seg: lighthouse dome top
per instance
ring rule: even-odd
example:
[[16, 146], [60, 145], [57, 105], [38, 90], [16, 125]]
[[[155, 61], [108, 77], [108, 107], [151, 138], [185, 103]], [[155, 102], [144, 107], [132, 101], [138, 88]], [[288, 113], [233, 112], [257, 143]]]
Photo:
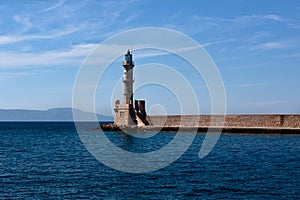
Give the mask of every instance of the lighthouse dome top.
[[129, 49], [125, 55], [125, 61], [132, 62], [132, 53], [131, 55], [130, 51]]
[[123, 65], [125, 68], [132, 69], [134, 66], [133, 57], [131, 52], [130, 51], [129, 49], [125, 55], [124, 62], [123, 60]]

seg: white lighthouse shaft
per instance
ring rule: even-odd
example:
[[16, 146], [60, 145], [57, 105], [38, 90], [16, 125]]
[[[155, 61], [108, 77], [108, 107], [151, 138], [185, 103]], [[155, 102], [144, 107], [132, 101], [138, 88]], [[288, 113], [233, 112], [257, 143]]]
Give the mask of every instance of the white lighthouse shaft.
[[132, 59], [132, 55], [128, 49], [127, 55], [126, 53], [125, 55], [125, 59], [123, 63], [124, 71], [124, 75], [123, 79], [124, 85], [124, 104], [134, 105], [133, 104], [133, 70], [134, 64]]

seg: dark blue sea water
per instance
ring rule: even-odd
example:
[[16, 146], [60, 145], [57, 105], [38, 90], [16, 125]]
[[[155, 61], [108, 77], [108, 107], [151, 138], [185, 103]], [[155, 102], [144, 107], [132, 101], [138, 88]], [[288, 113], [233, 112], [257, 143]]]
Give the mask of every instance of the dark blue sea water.
[[[300, 136], [282, 135], [266, 135], [222, 134], [217, 144], [209, 155], [203, 159], [199, 159], [198, 154], [204, 135], [198, 134], [188, 151], [174, 163], [167, 167], [158, 171], [142, 174], [133, 174], [117, 171], [102, 164], [93, 157], [86, 149], [79, 138], [73, 123], [0, 123], [0, 199], [13, 199], [17, 198], [26, 199], [41, 199], [46, 198], [57, 199], [68, 198], [77, 199], [82, 198], [115, 199], [300, 199]], [[106, 134], [110, 139], [124, 149], [135, 151], [150, 151], [166, 144], [175, 136], [171, 133], [160, 133], [148, 141], [129, 137], [112, 132]]]

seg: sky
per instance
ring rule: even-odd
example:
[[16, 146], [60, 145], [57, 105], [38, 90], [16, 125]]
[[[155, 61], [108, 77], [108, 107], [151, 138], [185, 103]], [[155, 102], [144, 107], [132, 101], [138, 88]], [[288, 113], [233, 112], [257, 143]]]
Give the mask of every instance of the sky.
[[[30, 0], [18, 1], [0, 0], [0, 109], [36, 109], [43, 110], [59, 107], [72, 107], [72, 92], [78, 70], [87, 57], [101, 42], [117, 33], [135, 28], [152, 27], [159, 27], [171, 29], [183, 33], [199, 43], [214, 61], [220, 73], [224, 83], [227, 100], [227, 114], [246, 113], [289, 113], [300, 114], [300, 2], [296, 0], [281, 1], [277, 0], [226, 0], [222, 1], [210, 0], [173, 1], [169, 0], [161, 1], [139, 0], [113, 1], [89, 0], [84, 1], [58, 0], [46, 1]], [[144, 64], [151, 63], [160, 63], [169, 66], [186, 77], [194, 89], [199, 102], [200, 113], [210, 113], [210, 100], [208, 90], [201, 78], [193, 76], [193, 72], [185, 62], [173, 56], [152, 50], [144, 51], [135, 51], [133, 46], [127, 48], [133, 48], [134, 60], [136, 64], [135, 69]], [[113, 106], [115, 97], [122, 99], [122, 91], [115, 89], [123, 74], [122, 58], [118, 58], [106, 72], [106, 77], [102, 81], [95, 95], [97, 113], [108, 115], [113, 115]], [[149, 111], [156, 108], [160, 111], [169, 114], [179, 114], [178, 101], [172, 92], [156, 85], [150, 85], [136, 90], [135, 98], [146, 99], [146, 107]], [[137, 73], [137, 78], [141, 78], [143, 73]], [[126, 54], [127, 49], [120, 46]]]

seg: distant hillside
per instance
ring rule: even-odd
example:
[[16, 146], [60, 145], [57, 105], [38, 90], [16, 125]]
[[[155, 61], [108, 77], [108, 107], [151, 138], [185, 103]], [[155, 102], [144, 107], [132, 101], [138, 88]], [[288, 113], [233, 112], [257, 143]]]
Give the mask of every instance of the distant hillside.
[[[72, 108], [52, 108], [54, 109], [42, 110], [33, 110], [11, 109], [0, 109], [0, 121], [73, 121], [73, 117]], [[75, 109], [74, 108], [74, 112], [79, 112], [80, 115], [82, 119], [87, 120], [91, 120], [94, 114], [93, 113], [85, 112]], [[98, 120], [101, 121], [113, 121], [113, 117], [109, 116], [106, 116], [97, 114]]]

